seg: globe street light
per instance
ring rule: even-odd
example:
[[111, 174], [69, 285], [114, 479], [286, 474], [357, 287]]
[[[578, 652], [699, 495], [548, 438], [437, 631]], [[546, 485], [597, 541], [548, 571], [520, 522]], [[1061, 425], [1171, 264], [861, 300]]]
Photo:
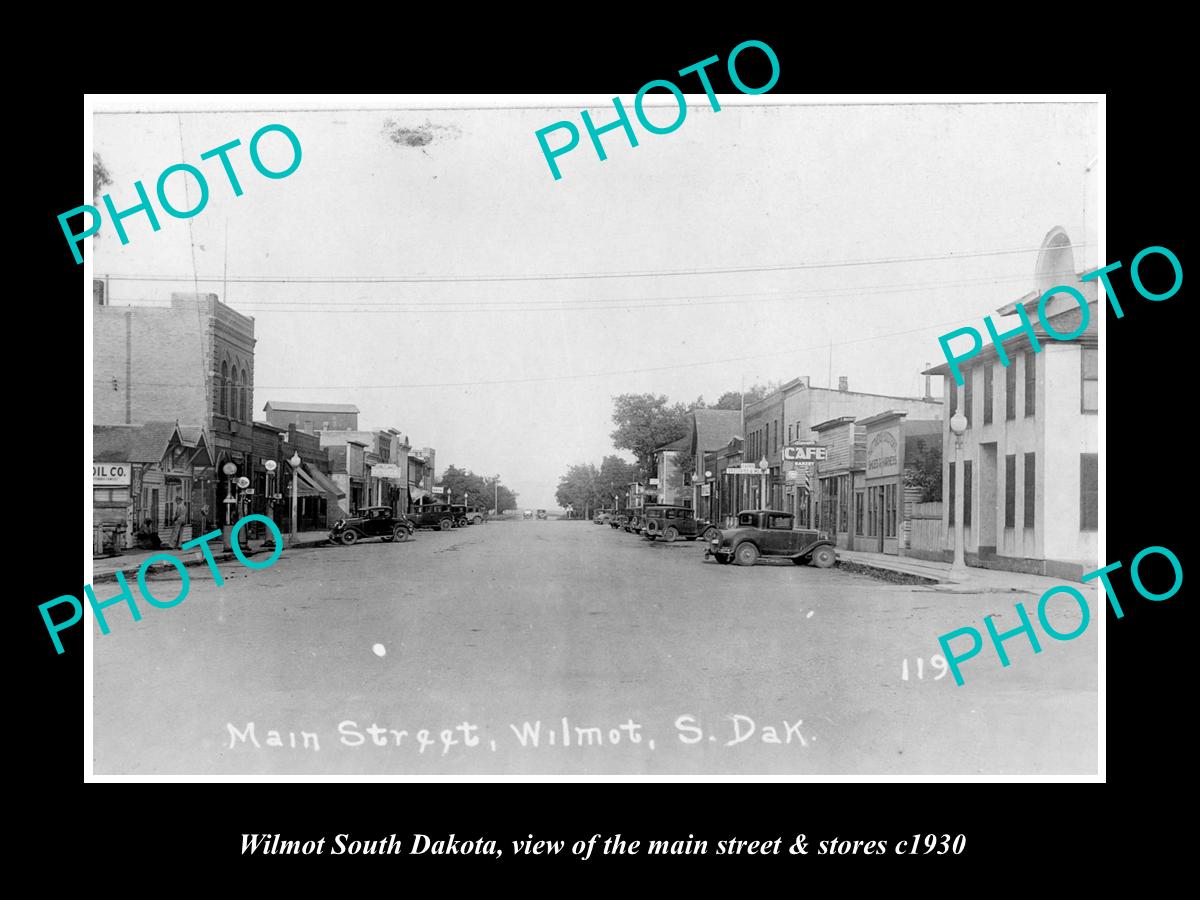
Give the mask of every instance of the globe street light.
[[964, 490], [965, 480], [962, 459], [963, 437], [968, 425], [967, 418], [959, 411], [950, 420], [949, 427], [955, 438], [955, 467], [956, 473], [953, 502], [956, 513], [955, 523], [954, 554], [950, 574], [959, 579], [967, 577], [969, 573], [965, 561], [965, 523]]
[[289, 545], [294, 546], [297, 539], [297, 520], [298, 470], [302, 462], [297, 450], [293, 454], [287, 461], [292, 470], [292, 488], [291, 507], [290, 538]]
[[765, 455], [760, 460], [758, 464], [761, 471], [760, 482], [761, 480], [760, 493], [760, 508], [766, 509], [768, 506], [766, 498], [767, 490], [767, 474], [769, 463]]

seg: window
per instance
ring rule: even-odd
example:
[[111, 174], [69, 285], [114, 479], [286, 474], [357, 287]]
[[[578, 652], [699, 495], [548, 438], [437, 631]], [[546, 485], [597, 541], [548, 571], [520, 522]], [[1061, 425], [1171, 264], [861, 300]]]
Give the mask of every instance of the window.
[[1023, 354], [1025, 373], [1025, 417], [1033, 417], [1036, 412], [1036, 359], [1033, 353], [1027, 350]]
[[1005, 380], [1006, 420], [1015, 420], [1016, 416], [1017, 368], [1015, 360], [1010, 360], [1009, 365], [1005, 367]]
[[972, 466], [973, 464], [971, 460], [964, 460], [963, 465], [964, 494], [963, 513], [963, 517], [964, 525], [971, 526], [972, 494]]
[[1098, 531], [1098, 454], [1080, 454], [1080, 530], [1085, 531]]
[[228, 415], [228, 382], [229, 378], [228, 369], [228, 364], [222, 361], [219, 389], [219, 414], [224, 415]]
[[993, 423], [994, 379], [994, 365], [990, 363], [983, 369], [983, 385], [984, 393], [983, 402], [984, 406], [983, 413], [983, 421], [984, 425]]
[[864, 536], [864, 494], [861, 490], [855, 493], [855, 533], [860, 536]]
[[839, 518], [837, 527], [839, 531], [850, 532], [849, 509], [849, 475], [842, 475], [838, 477]]
[[1036, 470], [1035, 453], [1024, 453], [1024, 526], [1030, 528], [1034, 527], [1035, 521], [1035, 476]]
[[793, 427], [790, 423], [788, 426], [788, 443], [790, 444], [793, 440]]
[[1005, 513], [1004, 524], [1006, 528], [1015, 527], [1016, 454], [1007, 454], [1005, 458]]
[[955, 463], [950, 462], [949, 467], [948, 490], [948, 508], [949, 512], [948, 519], [948, 524], [955, 525], [956, 472], [955, 471]]
[[965, 378], [962, 415], [966, 418], [968, 427], [972, 426], [973, 394], [973, 370], [969, 370], [963, 374]]
[[767, 528], [777, 530], [791, 530], [792, 526], [792, 517], [789, 515], [772, 515], [768, 517]]
[[233, 391], [231, 399], [231, 416], [236, 419], [240, 420], [243, 418], [242, 413], [242, 399], [241, 376], [235, 364], [233, 376]]
[[241, 373], [242, 395], [242, 419], [249, 422], [252, 419], [250, 387], [248, 373], [244, 367]]
[[1098, 412], [1098, 348], [1082, 347], [1081, 352], [1081, 413]]
[[751, 527], [756, 526], [755, 517], [752, 513], [739, 514], [738, 521], [739, 526], [749, 526]]
[[889, 483], [884, 486], [884, 537], [896, 537], [897, 531], [897, 484]]

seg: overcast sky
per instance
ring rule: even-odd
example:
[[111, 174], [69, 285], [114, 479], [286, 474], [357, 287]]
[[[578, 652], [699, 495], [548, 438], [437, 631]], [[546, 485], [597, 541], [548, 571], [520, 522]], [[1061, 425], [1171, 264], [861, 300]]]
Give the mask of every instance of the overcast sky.
[[[564, 177], [553, 180], [533, 132], [563, 118], [580, 125], [579, 108], [215, 113], [97, 114], [93, 142], [109, 171], [117, 209], [133, 205], [136, 178], [152, 193], [159, 171], [182, 160], [199, 166], [210, 182], [210, 203], [190, 221], [161, 216], [159, 233], [141, 215], [125, 220], [131, 243], [121, 246], [107, 221], [95, 246], [95, 276], [110, 275], [113, 302], [167, 302], [171, 291], [193, 291], [192, 239], [200, 286], [256, 320], [254, 417], [269, 400], [355, 403], [363, 427], [397, 426], [418, 446], [436, 447], [439, 471], [449, 463], [504, 478], [526, 507], [553, 508], [558, 476], [570, 465], [611, 454], [611, 397], [624, 392], [665, 393], [673, 400], [707, 399], [761, 380], [810, 375], [815, 386], [832, 380], [848, 375], [851, 390], [918, 396], [923, 366], [939, 362], [937, 336], [1031, 291], [1035, 252], [949, 257], [1036, 247], [1053, 225], [1090, 244], [1076, 252], [1077, 270], [1096, 262], [1097, 173], [1083, 174], [1097, 152], [1097, 107], [1083, 104], [840, 106], [711, 106], [701, 94], [676, 132], [659, 136], [636, 128], [640, 146], [631, 148], [620, 130], [603, 135], [608, 161], [599, 162], [587, 139], [558, 160]], [[220, 283], [228, 234], [228, 277], [527, 276], [761, 268], [756, 271], [630, 277], [388, 283]], [[303, 162], [287, 179], [269, 180], [254, 171], [245, 148], [257, 128], [277, 121], [301, 139]], [[236, 138], [244, 145], [230, 154], [245, 193], [235, 198], [216, 160], [200, 162], [201, 153]], [[291, 156], [278, 134], [263, 139], [263, 160], [281, 169]], [[836, 267], [779, 268], [910, 257], [943, 258]], [[183, 175], [169, 180], [168, 198], [184, 209]], [[592, 110], [596, 123], [609, 122], [613, 111]]]

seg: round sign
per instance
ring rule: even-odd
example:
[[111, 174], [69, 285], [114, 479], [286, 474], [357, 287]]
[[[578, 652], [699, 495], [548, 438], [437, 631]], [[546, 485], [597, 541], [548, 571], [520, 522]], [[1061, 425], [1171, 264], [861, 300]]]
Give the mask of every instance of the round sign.
[[264, 463], [264, 468], [269, 472], [274, 472], [277, 467], [276, 461], [272, 460], [266, 460]]
[[232, 462], [227, 462], [222, 466], [222, 472], [229, 477], [236, 473], [238, 467]]
[[246, 476], [242, 476], [237, 479], [236, 483], [238, 487], [244, 489], [250, 486], [250, 481]]

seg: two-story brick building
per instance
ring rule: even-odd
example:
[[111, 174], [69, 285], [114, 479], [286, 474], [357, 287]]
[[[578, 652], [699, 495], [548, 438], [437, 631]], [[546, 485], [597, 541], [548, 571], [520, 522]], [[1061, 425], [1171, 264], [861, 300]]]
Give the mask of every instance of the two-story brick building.
[[93, 311], [93, 422], [100, 425], [178, 422], [182, 430], [201, 429], [206, 436], [212, 464], [194, 471], [186, 516], [197, 534], [203, 522], [224, 522], [225, 464], [230, 463], [237, 469], [233, 477], [250, 474], [252, 451], [252, 404], [254, 377], [255, 321], [219, 301], [216, 294], [171, 293], [170, 305], [114, 305], [98, 302]]

